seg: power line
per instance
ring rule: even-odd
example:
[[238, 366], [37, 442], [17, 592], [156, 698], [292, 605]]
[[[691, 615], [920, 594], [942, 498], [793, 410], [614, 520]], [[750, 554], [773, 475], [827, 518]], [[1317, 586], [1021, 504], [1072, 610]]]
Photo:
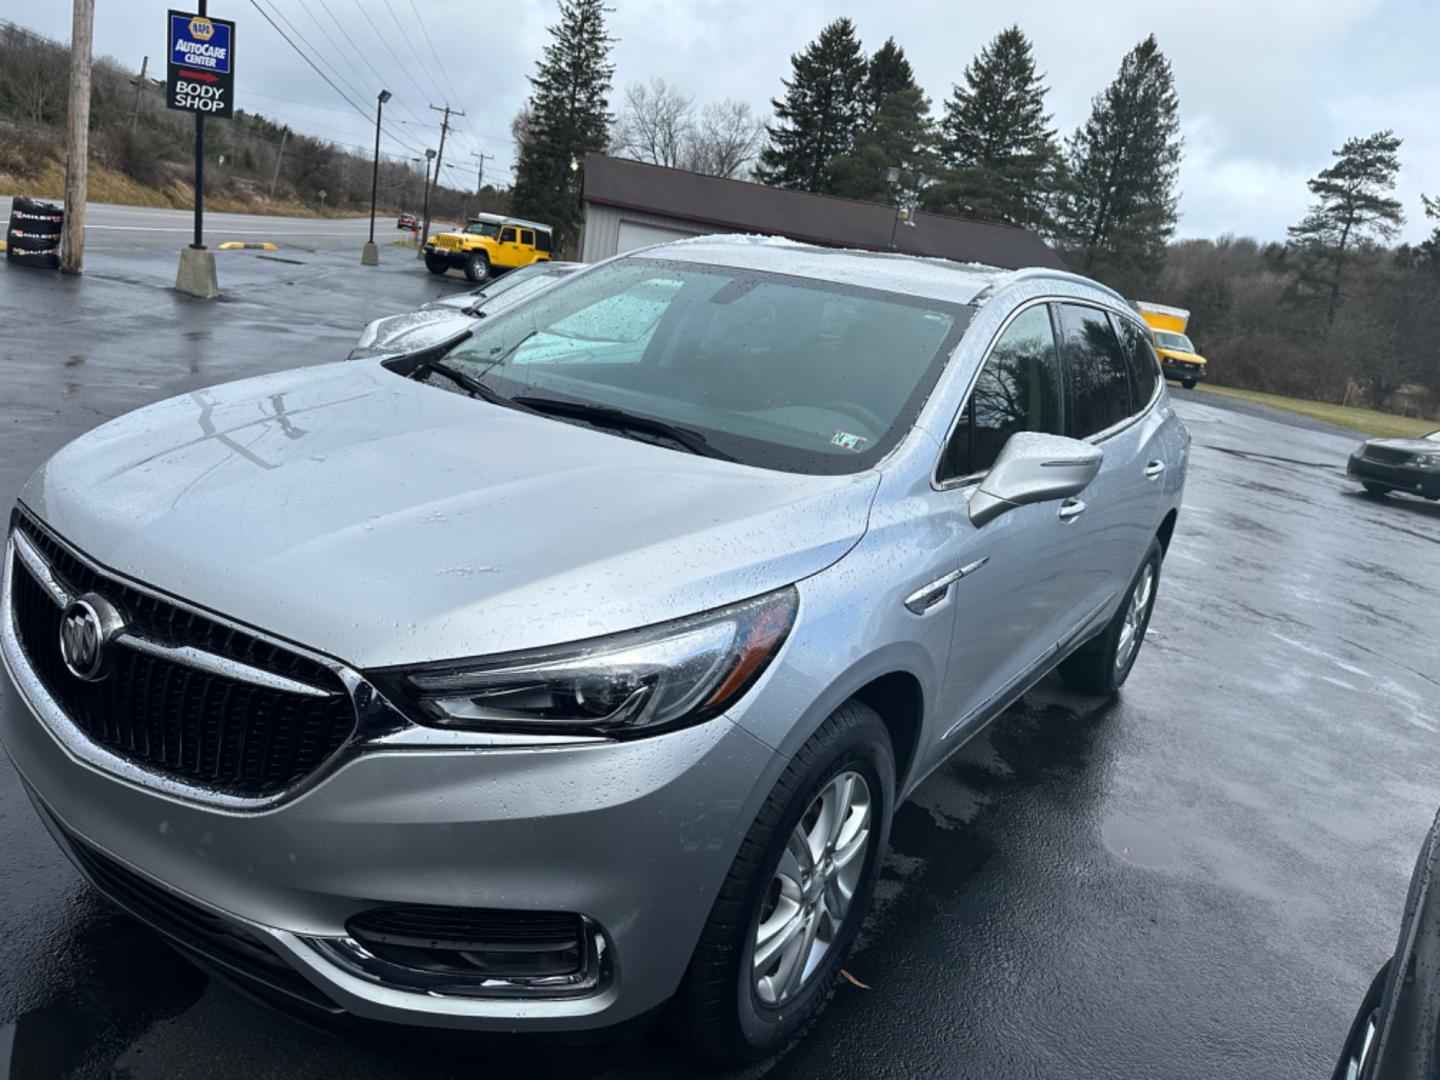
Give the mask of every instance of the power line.
[[[354, 111], [369, 123], [369, 111], [361, 107], [348, 95], [316, 64], [314, 60], [281, 30], [269, 13], [263, 8], [257, 0], [250, 0], [251, 4], [259, 12], [278, 34], [339, 96], [349, 104]], [[410, 151], [424, 153], [383, 126], [382, 130], [394, 142]], [[294, 35], [309, 47], [309, 43], [296, 30]], [[289, 22], [277, 9], [276, 14], [290, 26]]]
[[414, 56], [418, 66], [429, 78], [436, 92], [436, 96], [444, 98], [445, 96], [438, 83], [421, 58], [404, 26], [399, 19], [390, 3], [390, 0], [382, 0], [396, 25], [402, 38], [405, 42]]
[[[369, 57], [362, 51], [341, 20], [334, 14], [326, 0], [318, 0], [319, 4], [341, 32], [355, 54], [370, 71], [377, 81], [377, 85], [383, 88], [389, 80], [370, 61]], [[396, 94], [396, 105], [418, 121], [419, 118], [403, 99]]]
[[354, 0], [355, 5], [375, 33], [382, 45], [418, 92], [422, 99], [428, 96], [429, 92], [425, 90], [415, 78], [409, 67], [394, 50], [385, 34], [381, 32], [376, 24], [359, 0]]
[[454, 87], [449, 78], [448, 73], [438, 54], [414, 0], [410, 0], [411, 6], [420, 29], [438, 69], [451, 95], [450, 99], [459, 102], [461, 97]]

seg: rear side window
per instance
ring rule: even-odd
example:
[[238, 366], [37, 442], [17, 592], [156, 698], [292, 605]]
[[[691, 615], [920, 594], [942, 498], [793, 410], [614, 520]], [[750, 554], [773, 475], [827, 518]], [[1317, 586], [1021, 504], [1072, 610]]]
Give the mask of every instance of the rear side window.
[[520, 235], [520, 242], [525, 245], [533, 246], [535, 242], [535, 233], [531, 230], [521, 230]]
[[512, 227], [506, 227], [501, 230], [500, 242], [514, 242], [516, 239], [516, 229]]
[[991, 467], [1011, 435], [1021, 431], [1063, 434], [1060, 367], [1048, 308], [1040, 304], [1020, 312], [993, 346], [946, 449], [940, 477], [942, 481], [983, 472]]
[[1131, 319], [1111, 313], [1111, 318], [1126, 349], [1131, 371], [1131, 382], [1134, 393], [1134, 405], [1136, 412], [1144, 408], [1153, 397], [1159, 377], [1158, 359], [1153, 349], [1149, 332]]
[[1124, 421], [1132, 413], [1129, 362], [1104, 311], [1097, 308], [1070, 304], [1057, 305], [1070, 402], [1069, 433], [1074, 438], [1086, 438]]
[[536, 247], [538, 251], [549, 253], [552, 251], [552, 241], [551, 234], [547, 231], [542, 230], [537, 232], [536, 237]]

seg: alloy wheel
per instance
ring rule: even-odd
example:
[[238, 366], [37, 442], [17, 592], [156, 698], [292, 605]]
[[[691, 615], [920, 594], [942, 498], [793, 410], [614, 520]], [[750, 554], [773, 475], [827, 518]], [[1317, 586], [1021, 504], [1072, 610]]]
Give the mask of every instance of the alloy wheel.
[[859, 772], [845, 770], [829, 781], [805, 811], [789, 837], [763, 901], [755, 937], [752, 976], [757, 999], [772, 1007], [791, 1001], [805, 987], [841, 933], [864, 868], [872, 821], [872, 800], [869, 785]]
[[1116, 667], [1122, 669], [1129, 663], [1138, 647], [1143, 633], [1154, 589], [1155, 575], [1153, 562], [1147, 562], [1131, 594], [1126, 610], [1116, 653]]

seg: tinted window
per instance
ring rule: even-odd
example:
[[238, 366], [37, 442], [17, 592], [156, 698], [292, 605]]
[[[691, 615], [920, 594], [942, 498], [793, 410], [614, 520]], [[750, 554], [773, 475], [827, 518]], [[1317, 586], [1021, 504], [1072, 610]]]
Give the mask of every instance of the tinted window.
[[548, 253], [552, 251], [552, 241], [551, 234], [547, 231], [537, 231], [536, 242], [536, 247], [539, 251]]
[[990, 352], [947, 449], [941, 479], [952, 479], [988, 470], [1011, 435], [1019, 430], [1063, 434], [1060, 371], [1048, 309], [1042, 305], [1026, 309], [1011, 322]]
[[1062, 303], [1058, 308], [1070, 402], [1069, 434], [1076, 438], [1086, 438], [1123, 421], [1131, 414], [1129, 363], [1104, 312], [1097, 308]]
[[521, 230], [520, 237], [521, 243], [527, 245], [533, 245], [535, 241], [535, 233], [531, 230]]
[[867, 469], [906, 434], [973, 313], [970, 307], [809, 278], [695, 263], [626, 257], [571, 277], [478, 324], [471, 337], [448, 352], [444, 361], [477, 376], [503, 396], [550, 397], [597, 404], [676, 424], [703, 434], [712, 447], [747, 463], [802, 472], [843, 473]]
[[516, 230], [512, 227], [506, 227], [501, 230], [500, 242], [514, 242], [516, 238]]
[[1153, 349], [1149, 332], [1134, 320], [1111, 313], [1111, 319], [1117, 328], [1126, 350], [1130, 365], [1131, 383], [1134, 393], [1134, 404], [1136, 411], [1145, 407], [1153, 397], [1159, 376], [1158, 359]]

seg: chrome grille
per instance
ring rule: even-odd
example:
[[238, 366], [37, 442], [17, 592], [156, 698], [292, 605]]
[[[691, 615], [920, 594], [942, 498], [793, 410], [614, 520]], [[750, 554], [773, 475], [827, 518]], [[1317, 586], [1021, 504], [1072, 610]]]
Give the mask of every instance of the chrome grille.
[[[11, 570], [11, 614], [16, 636], [36, 677], [74, 725], [94, 743], [146, 769], [211, 790], [244, 798], [277, 795], [310, 774], [347, 742], [357, 726], [354, 706], [339, 675], [321, 662], [225, 624], [101, 572], [23, 516], [16, 517], [16, 554]], [[53, 581], [72, 596], [95, 592], [116, 606], [125, 616], [127, 632], [108, 645], [109, 672], [101, 681], [84, 681], [69, 672], [59, 650], [62, 607], [18, 550], [25, 539], [48, 568]]]

